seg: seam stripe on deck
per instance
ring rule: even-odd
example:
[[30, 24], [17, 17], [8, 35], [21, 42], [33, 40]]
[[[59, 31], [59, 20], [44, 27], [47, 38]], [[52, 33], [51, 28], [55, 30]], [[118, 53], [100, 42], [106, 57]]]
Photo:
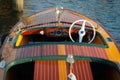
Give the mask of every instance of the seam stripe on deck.
[[[59, 80], [67, 80], [67, 74], [66, 65], [66, 61], [62, 60], [59, 60], [58, 63], [59, 75]], [[65, 50], [65, 46], [63, 45], [58, 45], [58, 54], [61, 55], [65, 55], [66, 54]]]

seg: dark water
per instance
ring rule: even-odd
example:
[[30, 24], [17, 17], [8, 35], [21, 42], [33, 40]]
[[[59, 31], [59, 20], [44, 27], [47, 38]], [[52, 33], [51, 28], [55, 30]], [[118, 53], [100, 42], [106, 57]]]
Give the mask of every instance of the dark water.
[[95, 20], [96, 20], [102, 24], [115, 39], [119, 46], [120, 46], [120, 0], [23, 0], [25, 1], [24, 4], [24, 13], [23, 15], [24, 17], [34, 13], [40, 10], [47, 9], [45, 8], [55, 7], [56, 5], [60, 5], [64, 7], [65, 8], [74, 10], [83, 14]]
[[[13, 27], [17, 21], [18, 21], [20, 16], [20, 12], [19, 12], [15, 9], [15, 5], [16, 5], [13, 1], [9, 0], [0, 0], [0, 40], [1, 38], [2, 35], [7, 33], [11, 27]], [[0, 42], [1, 42], [2, 41], [0, 41]]]

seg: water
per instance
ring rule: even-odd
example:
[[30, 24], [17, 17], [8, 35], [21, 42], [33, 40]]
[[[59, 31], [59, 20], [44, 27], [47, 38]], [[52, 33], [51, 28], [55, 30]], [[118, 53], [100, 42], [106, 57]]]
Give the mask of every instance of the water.
[[47, 8], [54, 7], [58, 5], [60, 5], [64, 7], [65, 8], [74, 10], [83, 14], [95, 20], [96, 20], [102, 24], [115, 39], [118, 45], [120, 46], [120, 23], [119, 25], [120, 21], [120, 0], [23, 0], [25, 1], [24, 4], [24, 12], [23, 17], [25, 17], [29, 15], [39, 11], [39, 10], [43, 10]]
[[[18, 20], [19, 20], [20, 14], [14, 7], [15, 7], [15, 3], [11, 1], [7, 0], [0, 0], [0, 40], [1, 38], [2, 35], [7, 33], [11, 27], [13, 27]], [[0, 42], [1, 42], [2, 41], [0, 41]]]

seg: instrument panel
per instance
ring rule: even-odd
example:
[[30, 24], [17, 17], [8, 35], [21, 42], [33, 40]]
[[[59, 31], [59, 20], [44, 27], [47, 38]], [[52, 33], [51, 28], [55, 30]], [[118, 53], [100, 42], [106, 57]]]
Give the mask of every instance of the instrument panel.
[[60, 28], [47, 28], [45, 31], [45, 35], [47, 35], [49, 37], [65, 37], [69, 36], [69, 29], [67, 28], [62, 28], [64, 29]]

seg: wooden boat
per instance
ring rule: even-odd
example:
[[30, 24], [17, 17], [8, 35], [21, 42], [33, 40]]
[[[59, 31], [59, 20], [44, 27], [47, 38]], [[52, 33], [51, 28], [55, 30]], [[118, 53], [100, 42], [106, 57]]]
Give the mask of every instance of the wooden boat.
[[52, 8], [36, 13], [21, 20], [14, 26], [6, 37], [0, 51], [1, 56], [0, 69], [0, 80], [120, 80], [120, 52], [114, 40], [102, 26], [97, 22], [77, 12], [71, 10], [65, 9], [62, 7], [55, 7], [57, 8]]

